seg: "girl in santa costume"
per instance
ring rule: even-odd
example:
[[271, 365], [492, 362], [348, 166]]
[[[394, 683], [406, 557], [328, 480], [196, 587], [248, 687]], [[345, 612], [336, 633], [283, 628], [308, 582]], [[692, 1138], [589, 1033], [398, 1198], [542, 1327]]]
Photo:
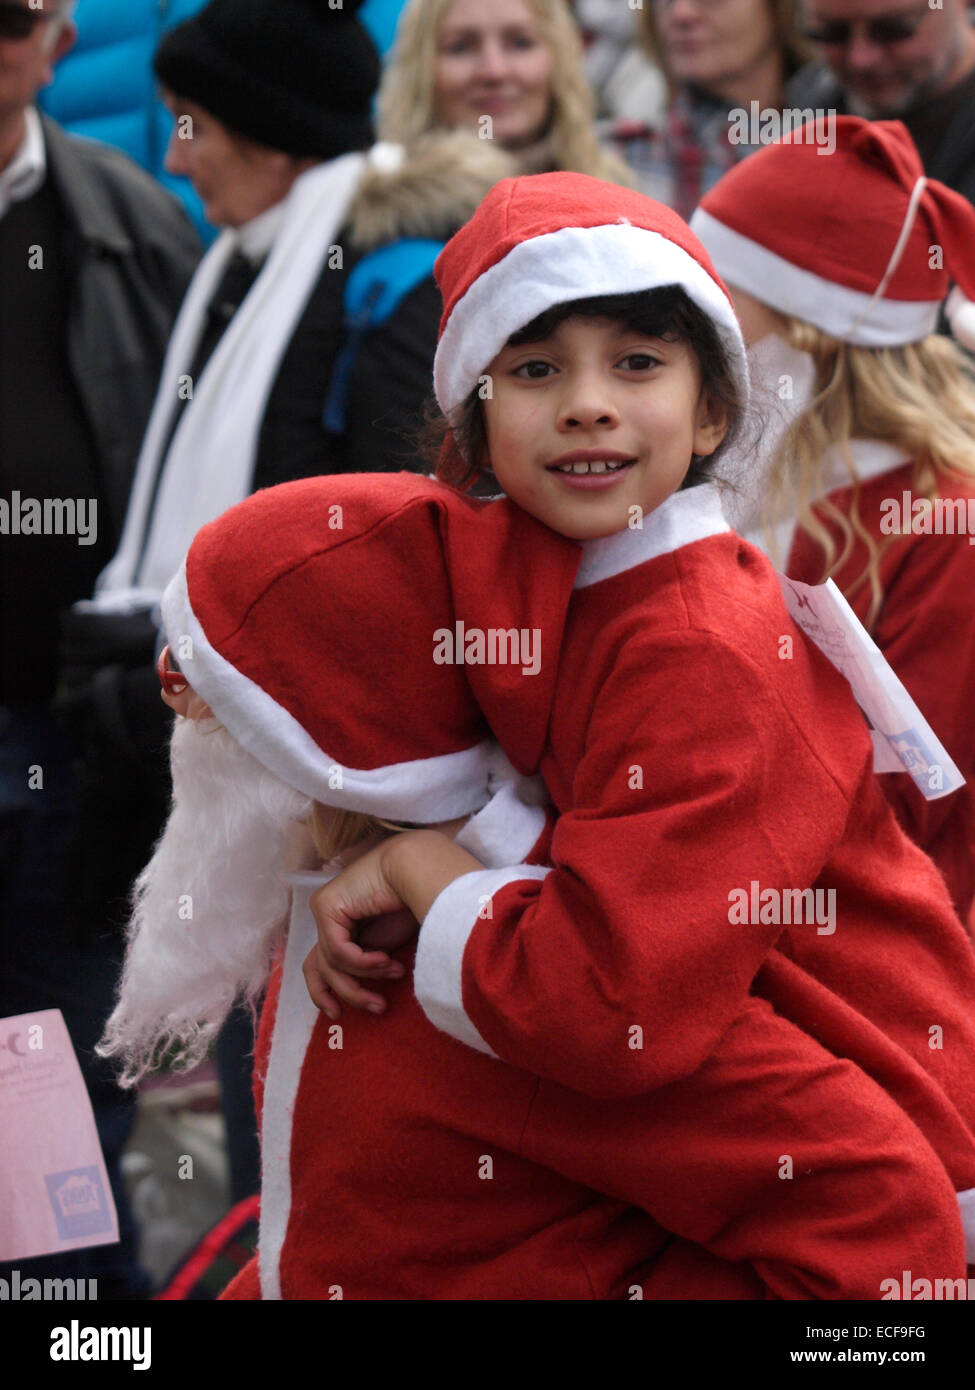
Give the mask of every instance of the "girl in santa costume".
[[[313, 998], [335, 1017], [337, 1000], [382, 1009], [382, 1000], [355, 981], [383, 976], [389, 955], [360, 950], [349, 938], [356, 919], [407, 904], [421, 924], [413, 987], [429, 1018], [460, 1041], [603, 1099], [637, 1097], [691, 1077], [720, 1047], [751, 995], [761, 995], [837, 1056], [856, 1058], [913, 1116], [952, 1174], [975, 1257], [975, 958], [935, 867], [899, 828], [875, 779], [870, 735], [839, 673], [795, 632], [769, 562], [730, 530], [700, 467], [729, 434], [733, 448], [747, 391], [743, 344], [728, 296], [698, 240], [673, 213], [634, 194], [574, 175], [547, 175], [499, 184], [443, 253], [436, 268], [445, 303], [434, 381], [465, 469], [489, 464], [511, 502], [583, 549], [562, 635], [551, 701], [525, 676], [491, 663], [468, 665], [471, 686], [505, 750], [522, 773], [540, 768], [558, 812], [550, 868], [488, 868], [444, 837], [405, 835], [365, 855], [315, 898], [320, 939], [305, 968]], [[527, 712], [542, 708], [548, 724], [543, 749], [522, 732]], [[489, 591], [473, 616], [478, 628], [495, 627]]]
[[[259, 493], [202, 530], [163, 602], [169, 646], [160, 663], [168, 700], [183, 714], [173, 734], [174, 809], [154, 858], [138, 882], [123, 984], [103, 1050], [124, 1059], [130, 1082], [173, 1046], [190, 1062], [201, 1057], [236, 994], [254, 998], [278, 949], [256, 1051], [263, 1171], [259, 1254], [226, 1291], [229, 1298], [874, 1298], [892, 1269], [927, 1278], [960, 1276], [963, 1239], [952, 1185], [918, 1125], [851, 1061], [838, 1059], [759, 999], [748, 1000], [696, 1077], [655, 1097], [598, 1101], [481, 1054], [434, 1027], [409, 991], [397, 994], [382, 1028], [362, 1014], [332, 1025], [309, 1001], [298, 966], [316, 938], [309, 900], [336, 869], [320, 862], [389, 818], [446, 828], [424, 832], [492, 867], [523, 861], [534, 875], [551, 850], [538, 788], [517, 777], [492, 745], [461, 664], [432, 661], [438, 633], [476, 618], [483, 593], [508, 629], [535, 624], [542, 653], [555, 652], [580, 554], [517, 506], [475, 507], [432, 479], [364, 475], [311, 480]], [[556, 663], [541, 662], [538, 709], [521, 712], [522, 747], [541, 745]], [[320, 856], [292, 854], [296, 869], [285, 882], [278, 873], [289, 828], [316, 817]], [[534, 583], [511, 574], [511, 558], [535, 554]], [[386, 968], [389, 979], [413, 968], [411, 944]]]
[[975, 210], [966, 198], [924, 175], [920, 158], [904, 125], [842, 116], [836, 121], [836, 151], [820, 159], [799, 131], [790, 141], [768, 146], [709, 192], [692, 220], [739, 310], [755, 373], [775, 382], [808, 381], [793, 401], [789, 425], [765, 467], [754, 471], [748, 488], [793, 577], [812, 584], [833, 577], [969, 782], [948, 798], [926, 801], [906, 774], [886, 775], [881, 782], [902, 826], [933, 858], [948, 884], [956, 909], [975, 934], [975, 720], [972, 715], [975, 657], [975, 402], [970, 365], [956, 342], [935, 332], [950, 280], [958, 282], [947, 301], [948, 318], [958, 342], [975, 350]]

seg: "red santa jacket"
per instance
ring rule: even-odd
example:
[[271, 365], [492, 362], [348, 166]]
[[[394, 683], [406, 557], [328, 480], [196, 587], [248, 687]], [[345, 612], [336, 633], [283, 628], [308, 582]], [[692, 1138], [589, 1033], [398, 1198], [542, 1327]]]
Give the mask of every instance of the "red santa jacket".
[[[284, 958], [275, 971], [261, 1020], [255, 1069], [263, 1164], [259, 1255], [227, 1288], [224, 1298], [498, 1299], [878, 1298], [889, 1272], [909, 1268], [915, 1277], [962, 1277], [963, 1241], [953, 1191], [940, 1162], [910, 1119], [853, 1063], [833, 1057], [759, 999], [748, 1000], [722, 1040], [720, 1065], [707, 1061], [689, 1081], [661, 1090], [653, 1099], [595, 1100], [480, 1054], [432, 1027], [407, 987], [395, 989], [382, 1019], [347, 1010], [338, 1026], [317, 1012], [307, 996], [299, 965], [316, 937], [307, 899], [323, 875], [295, 876], [293, 914]], [[501, 793], [464, 831], [466, 844], [490, 863], [547, 852], [537, 811]]]
[[586, 545], [566, 623], [542, 772], [560, 816], [552, 844], [552, 869], [515, 867], [465, 875], [441, 894], [421, 927], [415, 974], [416, 994], [431, 1021], [460, 1040], [592, 1096], [633, 1097], [688, 1077], [714, 1052], [753, 988], [837, 1056], [855, 1059], [913, 1116], [949, 1169], [969, 1224], [969, 1258], [975, 1257], [975, 959], [932, 862], [900, 830], [879, 789], [868, 732], [844, 680], [790, 622], [772, 568], [761, 554], [728, 530], [712, 487], [677, 492], [637, 529]]
[[[866, 441], [853, 441], [854, 462], [864, 479], [858, 488], [843, 487], [828, 494], [828, 508], [818, 503], [815, 513], [843, 555], [845, 545], [832, 509], [850, 518], [855, 494], [860, 524], [882, 551], [878, 570], [884, 598], [871, 635], [966, 778], [966, 785], [948, 797], [927, 802], [907, 774], [884, 774], [879, 781], [905, 831], [931, 856], [946, 880], [957, 911], [975, 937], [975, 490], [939, 481], [939, 498], [958, 507], [943, 515], [913, 487], [914, 465], [888, 446]], [[854, 587], [865, 571], [869, 555], [863, 537], [859, 535], [833, 578], [864, 622], [873, 597], [869, 583]], [[808, 583], [823, 582], [825, 553], [820, 542], [801, 527], [796, 532], [788, 564], [788, 575]], [[943, 533], [949, 519], [956, 534]]]

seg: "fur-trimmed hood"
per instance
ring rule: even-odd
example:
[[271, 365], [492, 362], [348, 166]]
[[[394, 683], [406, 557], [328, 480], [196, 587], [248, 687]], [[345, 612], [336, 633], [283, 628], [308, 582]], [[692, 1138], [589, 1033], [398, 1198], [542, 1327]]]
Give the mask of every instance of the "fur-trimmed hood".
[[403, 237], [429, 237], [446, 240], [470, 218], [487, 192], [501, 179], [519, 173], [515, 160], [493, 143], [464, 130], [429, 132], [409, 147], [381, 143], [371, 149], [365, 173], [350, 206], [347, 221], [351, 244], [365, 251]]

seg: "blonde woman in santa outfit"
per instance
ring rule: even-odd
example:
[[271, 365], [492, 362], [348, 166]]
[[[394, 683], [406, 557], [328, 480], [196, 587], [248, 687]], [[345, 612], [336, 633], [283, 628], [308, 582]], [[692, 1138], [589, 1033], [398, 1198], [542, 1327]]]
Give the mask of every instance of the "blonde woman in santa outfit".
[[[822, 161], [803, 143], [770, 146], [716, 186], [692, 221], [734, 297], [751, 353], [754, 379], [806, 381], [790, 407], [788, 427], [764, 466], [748, 481], [757, 535], [792, 577], [813, 584], [833, 577], [967, 779], [965, 787], [942, 799], [925, 800], [907, 774], [886, 774], [881, 782], [902, 826], [934, 859], [949, 886], [956, 909], [975, 935], [975, 605], [975, 386], [971, 365], [956, 341], [934, 332], [950, 276], [975, 295], [975, 214], [962, 196], [924, 176], [920, 158], [903, 124], [844, 117], [837, 121], [838, 153]], [[959, 338], [975, 348], [975, 311], [957, 289], [947, 303]]]
[[[437, 261], [445, 308], [435, 370], [436, 393], [450, 427], [441, 472], [460, 485], [488, 467], [511, 503], [545, 525], [549, 546], [582, 544], [556, 653], [546, 655], [551, 690], [488, 659], [469, 658], [469, 681], [505, 751], [520, 771], [541, 770], [557, 811], [551, 869], [522, 865], [494, 871], [440, 835], [407, 833], [362, 857], [314, 899], [320, 941], [304, 965], [312, 996], [334, 1019], [340, 1001], [381, 1011], [384, 999], [357, 982], [386, 979], [388, 953], [363, 951], [350, 940], [357, 919], [407, 905], [421, 924], [413, 985], [429, 1019], [460, 1042], [598, 1098], [681, 1097], [683, 1126], [663, 1147], [693, 1144], [725, 1182], [715, 1204], [733, 1200], [736, 1139], [753, 1133], [743, 1110], [768, 1078], [773, 1045], [756, 1041], [776, 1018], [745, 1018], [757, 995], [837, 1057], [853, 1059], [910, 1113], [953, 1177], [975, 1255], [975, 959], [933, 865], [900, 830], [875, 781], [871, 737], [843, 679], [797, 634], [784, 662], [781, 634], [793, 632], [772, 567], [728, 528], [707, 473], [720, 447], [735, 447], [747, 394], [744, 347], [730, 302], [701, 245], [673, 212], [638, 195], [575, 175], [548, 175], [500, 183]], [[728, 1258], [745, 1229], [796, 1237], [798, 1228], [752, 1193], [716, 1248]], [[947, 1054], [934, 1057], [922, 1019], [948, 1007], [960, 1032]], [[542, 540], [512, 575], [546, 597]], [[662, 1180], [691, 1237], [702, 1242], [708, 1219]], [[775, 907], [784, 893], [820, 904], [816, 921]], [[542, 712], [544, 747], [527, 742], [521, 724]], [[487, 593], [475, 631], [493, 630], [500, 616]], [[729, 1133], [709, 1149], [702, 1130], [724, 1123]], [[728, 909], [744, 895], [754, 904], [746, 917]], [[746, 1187], [755, 1171], [744, 1158], [736, 1169]]]
[[580, 33], [564, 0], [413, 0], [401, 15], [395, 43], [382, 78], [378, 99], [379, 137], [408, 144], [434, 129], [471, 128], [483, 139], [492, 139], [516, 158], [521, 173], [572, 169], [616, 182], [633, 183], [633, 175], [618, 156], [601, 148], [594, 130], [594, 102], [583, 70]]

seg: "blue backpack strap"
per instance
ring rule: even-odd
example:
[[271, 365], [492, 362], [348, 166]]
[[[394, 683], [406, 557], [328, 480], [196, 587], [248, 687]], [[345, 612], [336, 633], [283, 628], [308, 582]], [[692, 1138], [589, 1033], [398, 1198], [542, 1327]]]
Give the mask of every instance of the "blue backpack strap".
[[345, 341], [336, 358], [323, 411], [323, 425], [328, 433], [341, 434], [346, 430], [347, 400], [351, 371], [366, 336], [389, 320], [407, 295], [432, 274], [434, 263], [445, 242], [421, 238], [405, 238], [380, 248], [363, 257], [351, 270], [347, 279], [343, 304], [343, 328]]

